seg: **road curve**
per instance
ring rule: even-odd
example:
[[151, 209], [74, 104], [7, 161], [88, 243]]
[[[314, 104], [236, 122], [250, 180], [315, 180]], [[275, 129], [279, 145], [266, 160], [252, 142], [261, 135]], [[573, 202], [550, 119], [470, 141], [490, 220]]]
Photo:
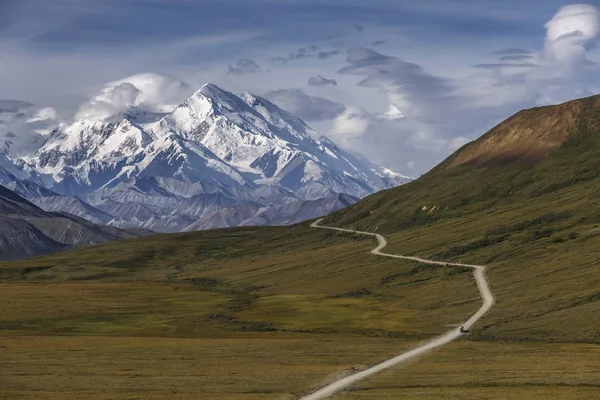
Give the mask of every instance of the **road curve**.
[[[369, 368], [336, 381], [300, 399], [301, 400], [319, 400], [327, 398], [359, 381], [412, 358], [423, 354], [431, 350], [449, 343], [463, 335], [460, 328], [456, 328], [416, 348]], [[380, 251], [387, 246], [387, 240], [379, 234], [318, 225], [323, 220], [320, 219], [311, 224], [312, 228], [326, 229], [372, 236], [376, 237], [379, 245], [370, 252], [373, 254], [388, 257], [416, 261], [422, 263], [434, 265], [468, 267], [474, 269], [474, 275], [483, 303], [477, 312], [461, 325], [465, 330], [469, 330], [474, 324], [490, 310], [494, 303], [495, 299], [491, 291], [485, 275], [485, 266], [427, 260], [422, 258], [384, 253]]]

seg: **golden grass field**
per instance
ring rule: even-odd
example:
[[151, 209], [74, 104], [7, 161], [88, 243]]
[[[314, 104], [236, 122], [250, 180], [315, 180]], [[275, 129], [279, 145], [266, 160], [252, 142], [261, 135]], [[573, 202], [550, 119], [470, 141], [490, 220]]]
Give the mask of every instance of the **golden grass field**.
[[270, 399], [283, 398], [309, 390], [311, 386], [350, 369], [385, 358], [391, 349], [403, 350], [411, 345], [401, 340], [293, 334], [268, 334], [263, 333], [223, 339], [191, 338], [114, 337], [98, 336], [70, 337], [33, 337], [23, 336], [0, 339], [3, 357], [0, 364], [3, 398], [28, 399]]
[[[0, 362], [3, 399], [90, 399], [290, 399], [323, 383], [407, 349], [417, 343], [398, 339], [350, 337], [339, 335], [261, 334], [223, 339], [84, 336], [17, 336], [0, 338], [0, 344], [3, 356]], [[600, 379], [600, 345], [552, 344], [483, 343], [464, 340], [453, 344], [365, 381], [346, 393], [339, 395], [339, 399], [551, 399], [594, 399], [598, 392]]]
[[521, 400], [532, 399], [597, 399], [600, 380], [600, 346], [596, 345], [505, 343], [491, 343], [473, 342], [465, 340], [453, 343], [442, 349], [405, 365], [362, 382], [346, 394], [339, 396], [339, 399], [499, 399]]

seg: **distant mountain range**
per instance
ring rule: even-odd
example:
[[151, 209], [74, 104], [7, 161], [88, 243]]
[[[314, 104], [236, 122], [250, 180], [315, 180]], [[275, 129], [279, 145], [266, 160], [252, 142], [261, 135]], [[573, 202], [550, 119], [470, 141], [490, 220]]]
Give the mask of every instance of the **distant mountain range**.
[[70, 247], [96, 244], [104, 242], [143, 236], [150, 233], [139, 230], [123, 230], [108, 226], [94, 224], [86, 220], [64, 212], [47, 212], [36, 206], [14, 192], [0, 185], [0, 260], [10, 260], [52, 253], [66, 249]]
[[[57, 125], [35, 151], [13, 160], [0, 154], [0, 183], [48, 212], [66, 212], [94, 223], [123, 228], [142, 228], [160, 232], [173, 232], [245, 225], [271, 225], [290, 224], [323, 215], [346, 206], [372, 193], [407, 182], [409, 178], [361, 159], [341, 149], [330, 140], [314, 131], [301, 120], [266, 100], [248, 93], [236, 95], [208, 83], [178, 106], [151, 108], [141, 104], [129, 105], [115, 113], [94, 111], [102, 99], [114, 97], [111, 91], [122, 90], [124, 83], [102, 90], [73, 123]], [[5, 102], [5, 112], [13, 121], [25, 118], [19, 107], [27, 103]], [[31, 117], [19, 125], [13, 122], [11, 126], [27, 126], [52, 113], [47, 111], [37, 118]], [[45, 118], [44, 125], [55, 120]], [[7, 147], [5, 154], [12, 154]]]

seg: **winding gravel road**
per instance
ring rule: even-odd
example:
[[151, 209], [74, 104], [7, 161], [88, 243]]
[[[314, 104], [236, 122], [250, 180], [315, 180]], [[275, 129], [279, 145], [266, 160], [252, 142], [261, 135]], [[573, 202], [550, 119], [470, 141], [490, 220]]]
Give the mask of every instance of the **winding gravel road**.
[[[301, 398], [300, 400], [319, 400], [327, 398], [359, 381], [412, 358], [423, 354], [431, 350], [449, 343], [463, 335], [460, 328], [456, 328], [414, 349], [369, 368], [336, 381], [309, 395]], [[461, 325], [463, 329], [468, 331], [474, 324], [490, 310], [494, 303], [495, 299], [489, 287], [485, 274], [485, 266], [427, 260], [422, 258], [384, 253], [380, 251], [387, 246], [387, 240], [379, 234], [318, 225], [323, 220], [320, 219], [311, 224], [312, 228], [328, 229], [337, 231], [367, 235], [376, 237], [378, 241], [378, 246], [370, 252], [376, 255], [394, 258], [410, 260], [433, 265], [467, 267], [474, 269], [474, 276], [482, 298], [483, 303], [477, 312]]]

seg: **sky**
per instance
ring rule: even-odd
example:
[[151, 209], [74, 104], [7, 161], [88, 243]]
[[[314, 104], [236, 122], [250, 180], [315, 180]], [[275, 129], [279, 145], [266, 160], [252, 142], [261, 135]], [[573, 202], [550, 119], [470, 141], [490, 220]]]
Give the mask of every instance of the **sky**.
[[[600, 0], [579, 3], [557, 0], [131, 0], [0, 0], [0, 99], [18, 99], [44, 107], [53, 107], [63, 121], [84, 117], [101, 109], [113, 111], [133, 101], [160, 104], [177, 104], [208, 81], [234, 92], [248, 91], [263, 96], [304, 119], [311, 126], [346, 149], [411, 177], [424, 173], [461, 146], [521, 109], [552, 104], [600, 93], [600, 51], [595, 47], [600, 28]], [[107, 82], [132, 82], [124, 92], [106, 94]]]

